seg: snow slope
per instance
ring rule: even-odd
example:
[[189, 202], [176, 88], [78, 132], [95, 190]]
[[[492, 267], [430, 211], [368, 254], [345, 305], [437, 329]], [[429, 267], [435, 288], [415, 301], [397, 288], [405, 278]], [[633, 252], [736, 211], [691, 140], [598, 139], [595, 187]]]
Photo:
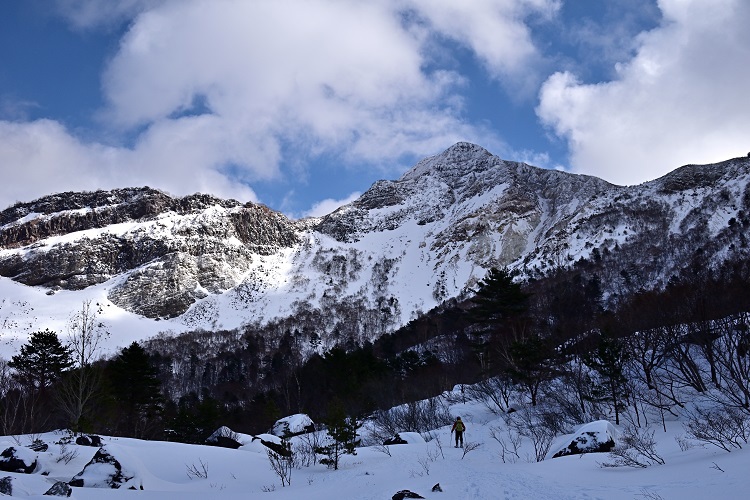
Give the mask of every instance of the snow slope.
[[[426, 442], [419, 439], [408, 440], [413, 444], [389, 446], [390, 457], [375, 446], [358, 448], [356, 456], [345, 456], [338, 472], [319, 465], [293, 470], [291, 485], [283, 488], [271, 469], [263, 447], [250, 436], [239, 435], [244, 446], [236, 450], [213, 447], [110, 437], [103, 437], [104, 446], [132, 472], [144, 487], [141, 492], [95, 488], [74, 488], [72, 499], [138, 498], [143, 499], [191, 499], [236, 500], [249, 498], [378, 500], [389, 499], [398, 491], [408, 489], [428, 499], [623, 499], [746, 499], [750, 483], [750, 451], [743, 449], [728, 453], [715, 448], [695, 446], [683, 451], [674, 438], [683, 436], [684, 431], [679, 420], [666, 421], [667, 431], [656, 427], [657, 450], [667, 463], [642, 469], [600, 467], [608, 458], [608, 454], [591, 454], [549, 459], [539, 463], [526, 461], [534, 453], [528, 440], [523, 442], [515, 463], [501, 461], [499, 443], [490, 436], [493, 428], [501, 435], [505, 430], [504, 421], [475, 402], [455, 403], [449, 407], [452, 414], [461, 416], [467, 425], [466, 442], [479, 444], [478, 448], [466, 453], [451, 446], [450, 426], [436, 429]], [[47, 452], [39, 453], [40, 466], [34, 474], [2, 473], [11, 477], [15, 496], [38, 498], [57, 480], [67, 481], [80, 472], [97, 449], [69, 444], [66, 449], [78, 451], [71, 463], [59, 462], [61, 433], [49, 433], [40, 437], [51, 445]], [[2, 448], [30, 443], [32, 436], [0, 437]], [[207, 472], [207, 478], [191, 477], [187, 472], [192, 465]], [[565, 443], [569, 436], [560, 436], [556, 443]], [[438, 482], [443, 492], [430, 491]], [[452, 393], [454, 401], [459, 400], [459, 391]]]
[[[10, 358], [36, 329], [51, 328], [66, 338], [66, 321], [87, 299], [102, 306], [101, 320], [111, 334], [106, 353], [162, 332], [168, 335], [196, 329], [219, 331], [289, 319], [301, 327], [314, 325], [321, 337], [320, 350], [329, 349], [338, 338], [360, 343], [393, 331], [449, 299], [466, 297], [491, 267], [507, 266], [525, 277], [540, 278], [549, 270], [572, 267], [585, 258], [600, 280], [604, 298], [660, 287], [694, 261], [698, 248], [705, 267], [748, 258], [746, 235], [750, 222], [750, 159], [739, 158], [711, 165], [681, 167], [663, 178], [637, 186], [615, 186], [596, 178], [537, 168], [521, 163], [506, 161], [473, 144], [459, 143], [444, 152], [421, 161], [396, 181], [377, 181], [359, 199], [320, 219], [293, 221], [262, 206], [198, 195], [177, 199], [147, 188], [98, 193], [63, 193], [4, 210], [0, 236], [9, 242], [0, 249], [0, 266], [7, 277], [0, 277], [0, 357]], [[65, 209], [88, 204], [95, 208]]]

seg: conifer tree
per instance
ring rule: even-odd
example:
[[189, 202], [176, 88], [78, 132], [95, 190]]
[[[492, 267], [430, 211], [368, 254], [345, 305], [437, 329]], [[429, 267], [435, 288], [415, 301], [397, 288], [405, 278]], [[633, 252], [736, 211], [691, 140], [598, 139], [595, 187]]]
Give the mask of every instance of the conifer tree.
[[507, 268], [500, 269], [493, 267], [488, 272], [487, 276], [479, 282], [479, 286], [472, 301], [476, 305], [469, 312], [471, 318], [476, 324], [486, 326], [477, 332], [478, 338], [474, 347], [480, 362], [480, 367], [483, 372], [489, 371], [493, 364], [490, 359], [492, 344], [497, 349], [500, 342], [501, 333], [506, 332], [519, 339], [525, 335], [525, 323], [522, 318], [528, 309], [528, 300], [530, 295], [523, 291], [520, 284], [514, 282], [511, 274]]
[[472, 299], [476, 306], [471, 311], [472, 317], [479, 323], [496, 324], [520, 316], [527, 310], [529, 295], [523, 291], [520, 284], [514, 282], [510, 271], [506, 268], [500, 269], [493, 267], [488, 272], [485, 278], [479, 282], [475, 297]]
[[71, 350], [63, 345], [55, 332], [47, 329], [30, 334], [29, 342], [21, 347], [20, 354], [13, 356], [8, 366], [16, 370], [17, 379], [31, 390], [42, 392], [61, 376], [64, 371], [73, 365]]
[[604, 331], [600, 337], [596, 350], [584, 356], [584, 363], [599, 374], [600, 382], [592, 389], [593, 396], [596, 400], [609, 403], [613, 406], [615, 414], [615, 422], [618, 426], [620, 422], [619, 416], [626, 404], [628, 393], [628, 381], [624, 369], [628, 356], [628, 352], [623, 341]]
[[361, 426], [356, 418], [347, 416], [340, 402], [334, 402], [328, 412], [328, 417], [322, 422], [327, 426], [327, 431], [330, 441], [329, 445], [317, 447], [315, 452], [326, 455], [320, 462], [335, 470], [338, 469], [341, 456], [348, 454], [356, 455], [356, 447], [361, 443], [357, 438], [357, 429]]
[[123, 348], [119, 355], [112, 361], [109, 369], [112, 393], [121, 411], [124, 430], [129, 434], [135, 437], [145, 437], [149, 429], [162, 413], [163, 399], [156, 370], [152, 365], [149, 355], [137, 342], [133, 342], [129, 347]]

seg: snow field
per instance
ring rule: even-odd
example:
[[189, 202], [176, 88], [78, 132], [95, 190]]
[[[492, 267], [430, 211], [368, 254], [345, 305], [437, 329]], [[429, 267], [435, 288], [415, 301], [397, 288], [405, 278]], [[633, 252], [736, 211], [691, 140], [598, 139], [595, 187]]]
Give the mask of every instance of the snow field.
[[[667, 464], [645, 468], [603, 468], [601, 464], [610, 461], [608, 454], [576, 455], [533, 462], [533, 449], [528, 439], [524, 439], [515, 463], [501, 461], [499, 443], [490, 435], [493, 428], [501, 435], [506, 429], [504, 421], [477, 402], [451, 404], [450, 412], [466, 421], [465, 443], [479, 447], [467, 452], [454, 448], [449, 426], [433, 430], [425, 439], [414, 433], [402, 433], [409, 444], [388, 446], [389, 457], [380, 446], [360, 447], [355, 456], [344, 455], [338, 472], [319, 464], [292, 470], [291, 485], [283, 488], [270, 467], [264, 446], [250, 436], [239, 434], [243, 446], [236, 450], [207, 446], [112, 437], [103, 437], [104, 446], [145, 489], [139, 491], [98, 488], [73, 488], [73, 499], [107, 499], [111, 498], [236, 500], [250, 498], [289, 499], [342, 499], [363, 500], [390, 499], [397, 491], [408, 489], [428, 499], [613, 499], [743, 499], [750, 488], [750, 454], [745, 448], [728, 453], [713, 447], [692, 446], [683, 451], [675, 437], [685, 438], [680, 420], [667, 421], [665, 433], [659, 421], [653, 421], [658, 451]], [[55, 443], [65, 435], [59, 432], [35, 436], [0, 437], [2, 448], [28, 444], [38, 436], [50, 445], [49, 450], [37, 454], [40, 464], [34, 474], [2, 473], [12, 477], [14, 496], [38, 498], [57, 480], [68, 481], [82, 470], [98, 448], [68, 444], [67, 450], [75, 450], [77, 456], [68, 463], [58, 461], [62, 449]], [[572, 436], [559, 436], [553, 446], [564, 446]], [[189, 474], [189, 468], [207, 472], [205, 478]], [[371, 432], [365, 424], [361, 433], [366, 442]], [[293, 426], [301, 420], [298, 415], [289, 418]], [[264, 440], [279, 440], [271, 435], [260, 435]], [[430, 491], [439, 482], [443, 492]]]

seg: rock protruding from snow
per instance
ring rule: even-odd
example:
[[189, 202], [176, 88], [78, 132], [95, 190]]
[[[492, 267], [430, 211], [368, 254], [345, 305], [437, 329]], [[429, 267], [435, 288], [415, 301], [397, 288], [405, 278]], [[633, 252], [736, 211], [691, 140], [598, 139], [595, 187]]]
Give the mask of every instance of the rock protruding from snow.
[[392, 437], [385, 440], [384, 439], [383, 445], [386, 446], [393, 445], [408, 444], [408, 442], [404, 439], [397, 433], [396, 435]]
[[102, 441], [100, 436], [92, 435], [82, 435], [77, 437], [75, 443], [81, 446], [102, 447]]
[[12, 484], [12, 476], [6, 476], [0, 479], [0, 494], [5, 495], [12, 496], [13, 487]]
[[423, 499], [426, 498], [422, 496], [409, 490], [401, 490], [392, 496], [392, 500], [415, 499]]
[[225, 426], [221, 426], [206, 439], [206, 443], [215, 446], [233, 449], [237, 449], [241, 447], [240, 436], [229, 428]]
[[118, 489], [123, 487], [133, 489], [143, 489], [141, 482], [134, 472], [126, 470], [118, 460], [103, 447], [99, 449], [91, 460], [80, 473], [73, 477], [69, 484], [75, 487], [84, 487], [107, 488]]
[[70, 485], [62, 481], [58, 481], [43, 495], [50, 496], [70, 497], [72, 493], [72, 489]]
[[36, 469], [37, 463], [37, 454], [33, 451], [27, 448], [8, 447], [0, 455], [0, 470], [7, 472], [12, 472], [30, 474]]
[[570, 441], [563, 447], [552, 454], [552, 458], [557, 458], [563, 456], [590, 453], [605, 453], [611, 451], [615, 445], [616, 431], [613, 425], [608, 421], [604, 420], [600, 420], [583, 425], [575, 434]]
[[306, 414], [296, 414], [277, 420], [270, 431], [271, 434], [281, 437], [288, 437], [315, 431], [315, 425], [311, 418]]

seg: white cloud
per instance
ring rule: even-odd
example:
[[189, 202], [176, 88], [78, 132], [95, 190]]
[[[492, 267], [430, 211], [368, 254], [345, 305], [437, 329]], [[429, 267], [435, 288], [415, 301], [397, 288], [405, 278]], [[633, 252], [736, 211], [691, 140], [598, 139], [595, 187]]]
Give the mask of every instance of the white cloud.
[[633, 184], [653, 179], [683, 164], [711, 162], [745, 154], [750, 144], [750, 101], [747, 97], [747, 83], [750, 79], [750, 32], [747, 28], [750, 17], [750, 3], [743, 0], [725, 0], [710, 2], [691, 0], [662, 0], [658, 3], [664, 17], [660, 26], [639, 36], [637, 53], [633, 59], [617, 66], [618, 78], [606, 83], [584, 84], [569, 72], [556, 73], [547, 80], [540, 91], [539, 117], [569, 143], [572, 167], [578, 172], [596, 175], [617, 184]]
[[227, 177], [214, 169], [206, 168], [202, 158], [195, 154], [195, 149], [177, 147], [178, 134], [170, 135], [174, 143], [153, 149], [144, 146], [134, 151], [95, 143], [85, 143], [76, 138], [59, 123], [50, 119], [23, 123], [0, 121], [0, 154], [3, 170], [3, 181], [0, 185], [0, 210], [17, 201], [26, 201], [56, 192], [104, 189], [146, 185], [163, 189], [177, 195], [199, 192], [214, 193], [244, 201], [257, 201], [255, 193], [248, 187]]
[[345, 198], [340, 200], [330, 199], [325, 199], [314, 204], [308, 211], [304, 213], [303, 217], [317, 217], [326, 215], [331, 213], [342, 206], [351, 203], [360, 197], [362, 193], [360, 192], [354, 192]]
[[510, 86], [515, 87], [533, 84], [538, 76], [534, 70], [542, 58], [532, 40], [531, 31], [525, 21], [527, 17], [533, 15], [551, 18], [559, 10], [561, 2], [557, 0], [476, 0], [469, 2], [458, 2], [454, 0], [406, 0], [420, 15], [424, 16], [431, 28], [442, 35], [453, 39], [471, 49], [493, 77]]
[[132, 18], [149, 8], [153, 8], [169, 0], [119, 0], [115, 1], [109, 0], [55, 0], [55, 7], [58, 13], [68, 20], [72, 26], [78, 29], [91, 29], [104, 26], [109, 27]]
[[[248, 2], [236, 0], [194, 0], [169, 3], [140, 15], [122, 41], [120, 50], [111, 61], [104, 76], [104, 90], [109, 104], [105, 120], [123, 127], [176, 125], [200, 96], [222, 132], [220, 147], [204, 149], [215, 153], [212, 163], [232, 162], [245, 168], [249, 177], [267, 178], [277, 173], [280, 155], [257, 155], [256, 143], [264, 144], [263, 151], [281, 150], [281, 144], [293, 144], [313, 155], [325, 152], [341, 154], [351, 162], [385, 162], [407, 154], [433, 153], [432, 144], [448, 145], [459, 139], [484, 139], [491, 135], [462, 121], [461, 100], [454, 97], [462, 84], [460, 76], [449, 71], [425, 72], [424, 39], [421, 33], [404, 25], [398, 11], [398, 2], [376, 2], [372, 3], [320, 1]], [[205, 131], [196, 129], [187, 141], [206, 142]], [[523, 56], [508, 52], [516, 61]]]
[[[56, 0], [57, 9], [76, 30], [128, 25], [117, 49], [103, 70], [102, 90], [106, 106], [98, 115], [108, 145], [84, 141], [61, 123], [48, 120], [0, 124], [9, 135], [0, 134], [3, 165], [17, 165], [14, 182], [34, 184], [38, 195], [61, 190], [148, 184], [178, 195], [203, 190], [244, 200], [256, 198], [248, 184], [291, 174], [305, 178], [298, 165], [323, 156], [339, 160], [339, 168], [382, 168], [410, 157], [431, 154], [460, 140], [470, 140], [498, 150], [503, 143], [492, 130], [466, 122], [462, 94], [466, 89], [466, 80], [449, 67], [434, 65], [435, 40], [449, 38], [475, 52], [496, 79], [520, 79], [539, 57], [523, 20], [534, 14], [547, 15], [557, 7], [558, 0], [483, 0], [472, 3], [417, 0], [378, 0], [371, 2], [324, 0], [126, 0], [114, 3], [102, 0]], [[0, 203], [14, 201], [7, 186]], [[111, 140], [118, 135], [128, 138], [129, 146]], [[410, 22], [407, 11], [416, 15]]]

